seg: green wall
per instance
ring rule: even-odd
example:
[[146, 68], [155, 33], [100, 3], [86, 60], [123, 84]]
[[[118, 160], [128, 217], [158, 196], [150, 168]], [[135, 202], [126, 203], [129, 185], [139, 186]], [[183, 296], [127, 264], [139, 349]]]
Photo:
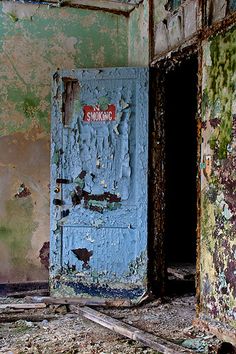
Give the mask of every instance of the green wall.
[[129, 66], [149, 66], [149, 54], [150, 56], [149, 47], [149, 42], [150, 38], [149, 33], [149, 24], [150, 4], [148, 0], [144, 0], [139, 6], [139, 7], [133, 10], [130, 15], [129, 20]]
[[9, 281], [19, 281], [42, 280], [48, 277], [46, 269], [40, 260], [40, 250], [49, 237], [49, 194], [50, 182], [49, 178], [50, 164], [49, 160], [50, 150], [50, 129], [51, 77], [53, 72], [58, 68], [111, 67], [128, 65], [128, 21], [126, 17], [100, 11], [70, 8], [62, 8], [22, 4], [17, 4], [10, 1], [5, 1], [0, 3], [0, 60], [1, 64], [0, 77], [0, 190], [1, 194], [0, 207], [0, 282]]

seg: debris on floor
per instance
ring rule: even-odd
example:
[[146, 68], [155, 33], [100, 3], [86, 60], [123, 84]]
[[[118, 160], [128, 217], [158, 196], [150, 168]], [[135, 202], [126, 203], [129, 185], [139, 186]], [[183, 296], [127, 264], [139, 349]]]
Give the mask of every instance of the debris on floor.
[[[33, 354], [71, 354], [75, 353], [92, 354], [99, 353], [103, 354], [144, 353], [148, 354], [163, 353], [197, 353], [230, 354], [235, 352], [224, 351], [227, 345], [219, 341], [215, 336], [207, 334], [198, 330], [191, 325], [195, 315], [195, 300], [193, 296], [184, 296], [171, 298], [157, 299], [137, 307], [124, 307], [96, 306], [96, 312], [82, 304], [70, 304], [63, 302], [54, 304], [48, 299], [47, 305], [43, 302], [29, 303], [29, 298], [0, 298], [0, 317], [0, 354], [20, 354], [24, 353]], [[85, 318], [83, 312], [110, 322], [109, 326], [110, 330]], [[163, 344], [163, 350], [155, 350], [150, 347], [151, 342], [142, 343], [138, 341], [140, 335]], [[121, 329], [120, 333], [126, 335], [128, 330], [132, 332], [131, 337], [137, 340], [132, 340], [116, 333], [117, 326]], [[168, 349], [169, 342], [173, 344], [173, 348]], [[182, 348], [177, 352], [174, 348]]]
[[196, 265], [194, 264], [189, 263], [186, 263], [182, 264], [173, 264], [168, 266], [167, 271], [169, 278], [172, 277], [183, 280], [195, 280], [196, 270]]

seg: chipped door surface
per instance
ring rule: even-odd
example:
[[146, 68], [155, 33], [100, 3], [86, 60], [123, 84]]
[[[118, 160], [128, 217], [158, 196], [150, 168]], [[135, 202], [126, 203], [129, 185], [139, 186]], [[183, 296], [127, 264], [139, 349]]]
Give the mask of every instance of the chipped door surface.
[[236, 25], [229, 30], [203, 42], [203, 52], [202, 69], [203, 73], [202, 88], [202, 120], [201, 124], [202, 130], [201, 159], [201, 206], [200, 265], [201, 269], [199, 281], [200, 293], [199, 319], [209, 322], [218, 328], [222, 325], [225, 334], [229, 330], [233, 336], [236, 325], [236, 202], [236, 71]]
[[147, 197], [148, 125], [148, 68], [115, 68], [113, 69], [95, 69], [57, 72], [54, 76], [53, 87], [52, 134], [51, 187], [51, 293], [60, 296], [72, 295], [85, 296], [98, 296], [116, 298], [137, 298], [146, 290], [147, 258]]

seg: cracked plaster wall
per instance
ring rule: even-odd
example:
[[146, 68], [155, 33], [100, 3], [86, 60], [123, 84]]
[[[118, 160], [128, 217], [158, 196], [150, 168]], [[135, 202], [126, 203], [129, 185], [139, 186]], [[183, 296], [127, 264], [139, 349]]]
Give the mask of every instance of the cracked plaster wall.
[[135, 10], [131, 12], [129, 20], [129, 66], [149, 66], [149, 23], [150, 3], [148, 0], [144, 0]]
[[160, 1], [154, 0], [153, 7], [153, 21], [154, 43], [153, 42], [154, 50], [154, 57], [161, 55], [179, 46], [192, 37], [196, 34], [199, 26], [197, 14], [198, 10], [198, 2], [194, 0], [188, 0], [190, 1], [182, 0], [162, 0]]
[[236, 4], [235, 0], [205, 0], [200, 2], [196, 0], [153, 0], [153, 28], [154, 40], [153, 45], [154, 49], [153, 54], [154, 58], [165, 54], [173, 50], [176, 51], [180, 47], [194, 38], [200, 30], [206, 31], [211, 25], [215, 24], [229, 16], [236, 10]]
[[47, 270], [40, 260], [40, 250], [49, 237], [49, 184], [50, 124], [50, 107], [51, 73], [58, 68], [65, 68], [69, 69], [83, 67], [127, 66], [128, 60], [127, 18], [110, 13], [68, 8], [49, 8], [44, 6], [17, 4], [10, 1], [3, 1], [0, 5], [0, 59], [1, 63], [0, 78], [0, 147], [1, 151], [0, 164], [0, 186], [1, 190], [0, 213], [0, 282], [11, 281], [21, 282], [25, 281], [46, 280], [48, 276]]

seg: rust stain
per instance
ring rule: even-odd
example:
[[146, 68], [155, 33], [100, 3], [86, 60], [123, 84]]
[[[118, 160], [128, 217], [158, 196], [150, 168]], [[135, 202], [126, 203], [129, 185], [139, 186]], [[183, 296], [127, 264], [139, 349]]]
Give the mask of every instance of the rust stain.
[[93, 251], [89, 251], [85, 248], [78, 248], [71, 251], [76, 255], [77, 259], [83, 262], [82, 268], [85, 269], [89, 269], [90, 267], [90, 265], [88, 263], [90, 259], [90, 258], [93, 254]]
[[211, 127], [215, 128], [219, 126], [221, 122], [220, 118], [213, 118], [209, 120]]
[[212, 159], [211, 155], [205, 155], [203, 159], [204, 165], [205, 166], [203, 170], [203, 172], [207, 180], [209, 180], [210, 177], [212, 172]]
[[114, 203], [119, 203], [122, 199], [116, 195], [109, 192], [104, 192], [103, 194], [99, 194], [95, 195], [96, 194], [91, 194], [85, 191], [79, 186], [78, 185], [75, 189], [74, 193], [72, 196], [72, 202], [74, 206], [80, 204], [82, 204], [81, 203], [83, 199], [84, 205], [83, 203], [84, 208], [103, 213], [104, 208], [101, 204], [101, 206], [90, 204], [90, 202], [101, 202], [105, 201], [111, 204]]
[[54, 199], [53, 202], [54, 205], [59, 206], [65, 205], [64, 204], [64, 202], [62, 200], [58, 199]]
[[39, 252], [39, 255], [41, 263], [45, 266], [46, 269], [49, 269], [49, 242], [44, 242], [43, 246], [42, 247]]
[[[165, 225], [163, 215], [163, 209], [165, 206], [164, 193], [163, 193], [165, 186], [165, 168], [163, 161], [165, 158], [165, 141], [164, 118], [164, 100], [165, 94], [164, 87], [164, 76], [162, 73], [166, 71], [161, 69], [159, 76], [154, 75], [151, 84], [153, 94], [150, 98], [151, 115], [152, 119], [150, 121], [150, 154], [149, 179], [148, 183], [149, 189], [149, 215], [150, 219], [149, 224], [149, 243], [148, 247], [149, 261], [148, 269], [149, 289], [158, 296], [165, 294], [165, 266], [164, 245]], [[158, 111], [154, 108], [158, 106]], [[159, 257], [154, 256], [158, 253]]]
[[68, 78], [64, 78], [63, 81], [64, 85], [63, 102], [63, 109], [62, 109], [64, 113], [63, 118], [63, 123], [66, 127], [68, 125], [72, 117], [74, 109], [74, 102], [79, 93], [79, 84], [77, 80], [75, 80]]
[[[93, 211], [97, 211], [98, 212], [103, 213], [104, 209], [108, 209], [113, 210], [120, 206], [117, 204], [121, 201], [121, 197], [115, 194], [109, 192], [105, 192], [101, 194], [92, 194], [84, 190], [84, 179], [86, 175], [86, 171], [81, 171], [78, 177], [77, 183], [78, 182], [79, 183], [75, 188], [71, 198], [72, 198], [72, 202], [73, 206], [77, 205], [82, 204], [85, 209], [89, 209]], [[94, 174], [91, 174], [92, 178], [96, 178]]]
[[56, 183], [61, 184], [67, 184], [71, 183], [71, 181], [67, 179], [58, 178], [57, 180], [56, 178]]
[[17, 193], [15, 194], [15, 198], [24, 198], [30, 195], [31, 195], [31, 193], [29, 189], [30, 188], [28, 188], [23, 184], [25, 183], [22, 183], [19, 188]]
[[86, 176], [86, 171], [82, 170], [84, 171], [81, 171], [80, 175], [79, 173], [79, 178], [82, 179]]

